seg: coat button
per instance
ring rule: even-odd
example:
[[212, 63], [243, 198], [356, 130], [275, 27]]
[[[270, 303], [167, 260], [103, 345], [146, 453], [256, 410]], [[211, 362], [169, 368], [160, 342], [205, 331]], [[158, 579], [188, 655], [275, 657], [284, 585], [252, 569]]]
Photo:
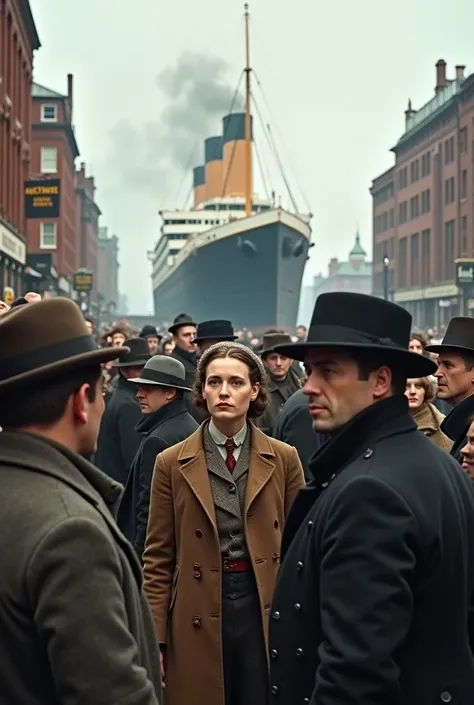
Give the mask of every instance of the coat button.
[[297, 658], [301, 658], [303, 655], [303, 649], [301, 648], [299, 648], [296, 650], [296, 654]]
[[229, 493], [231, 493], [231, 494], [235, 493], [236, 489], [235, 485], [231, 484], [229, 484], [227, 488]]
[[300, 572], [303, 570], [304, 565], [302, 561], [298, 561], [297, 564], [297, 571]]
[[440, 697], [442, 702], [444, 703], [448, 703], [451, 702], [452, 698], [451, 693], [447, 692], [449, 691], [445, 691], [443, 692], [442, 692]]
[[197, 529], [195, 532], [196, 537], [201, 538], [202, 538], [203, 533], [202, 532], [200, 529]]
[[194, 574], [194, 578], [197, 579], [201, 579], [202, 577], [202, 573], [198, 571], [197, 570]]
[[270, 653], [272, 659], [276, 659], [278, 656], [278, 651], [276, 649], [272, 649]]
[[197, 628], [200, 628], [201, 626], [201, 617], [199, 616], [194, 616], [192, 620], [193, 626]]
[[193, 565], [193, 569], [196, 570], [200, 570], [202, 568], [201, 564], [200, 564], [196, 562]]
[[368, 459], [372, 456], [374, 451], [372, 451], [374, 450], [369, 448], [369, 449], [366, 450], [363, 456], [365, 458], [363, 459]]
[[271, 688], [271, 692], [274, 696], [275, 695], [279, 694], [280, 690], [280, 689], [277, 685], [273, 685]]
[[280, 521], [276, 520], [274, 522], [274, 528], [278, 528], [279, 526], [279, 522]]
[[313, 525], [313, 521], [308, 521], [307, 528], [307, 532], [309, 533], [312, 529]]
[[280, 618], [280, 613], [277, 611], [276, 611], [272, 613], [272, 619], [276, 621], [278, 621]]
[[294, 608], [296, 611], [300, 611], [301, 609], [301, 604], [299, 603], [295, 603]]

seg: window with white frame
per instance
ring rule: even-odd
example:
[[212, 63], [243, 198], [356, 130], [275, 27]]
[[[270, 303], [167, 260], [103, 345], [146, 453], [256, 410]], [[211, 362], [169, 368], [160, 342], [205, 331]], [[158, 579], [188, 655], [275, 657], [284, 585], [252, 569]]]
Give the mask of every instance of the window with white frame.
[[41, 173], [57, 173], [57, 147], [41, 147]]
[[57, 227], [56, 223], [43, 223], [43, 221], [40, 225], [40, 249], [56, 249], [57, 245]]
[[41, 104], [41, 122], [57, 122], [58, 116], [57, 105], [53, 104]]

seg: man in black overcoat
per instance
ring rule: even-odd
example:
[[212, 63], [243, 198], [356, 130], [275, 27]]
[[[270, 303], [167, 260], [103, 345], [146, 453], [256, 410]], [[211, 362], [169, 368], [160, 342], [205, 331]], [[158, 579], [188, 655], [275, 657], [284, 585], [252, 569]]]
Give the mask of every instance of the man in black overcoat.
[[472, 704], [474, 696], [474, 663], [469, 642], [469, 616], [474, 587], [474, 487], [456, 461], [419, 432], [409, 413], [404, 393], [406, 377], [424, 377], [434, 372], [434, 362], [408, 350], [412, 316], [395, 304], [360, 294], [335, 293], [318, 296], [307, 341], [280, 348], [282, 353], [305, 362], [308, 378], [304, 388], [315, 430], [332, 437], [311, 459], [310, 469], [314, 479], [298, 494], [285, 525], [281, 555], [282, 564], [270, 613], [271, 703], [282, 705], [433, 705], [437, 703]]
[[132, 463], [125, 490], [120, 503], [117, 520], [119, 527], [132, 544], [141, 561], [145, 545], [149, 511], [151, 482], [157, 456], [166, 449], [184, 440], [198, 428], [198, 424], [187, 410], [184, 393], [192, 391], [185, 386], [185, 368], [181, 362], [168, 356], [156, 355], [147, 362], [140, 376], [129, 380], [136, 390], [142, 417], [136, 427], [142, 438], [141, 444]]
[[136, 386], [130, 383], [129, 378], [138, 377], [150, 356], [146, 340], [142, 338], [133, 338], [126, 341], [130, 352], [119, 360], [114, 362], [113, 366], [117, 368], [119, 373], [117, 385], [111, 396], [102, 419], [95, 458], [95, 464], [110, 477], [125, 486], [131, 465], [140, 445], [142, 439], [135, 427], [142, 417], [136, 394]]

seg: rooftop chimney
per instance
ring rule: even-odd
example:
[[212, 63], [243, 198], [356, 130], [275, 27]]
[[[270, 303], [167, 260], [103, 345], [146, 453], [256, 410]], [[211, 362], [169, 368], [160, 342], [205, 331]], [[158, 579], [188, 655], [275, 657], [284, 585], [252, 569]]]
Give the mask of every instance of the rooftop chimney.
[[436, 64], [436, 80], [435, 93], [437, 94], [443, 90], [446, 84], [446, 60], [440, 59]]
[[408, 103], [408, 107], [406, 111], [405, 112], [405, 126], [407, 130], [408, 128], [409, 122], [412, 117], [416, 114], [416, 110], [413, 109], [411, 99], [409, 99]]
[[72, 125], [73, 119], [73, 75], [68, 73], [67, 78], [67, 93], [69, 106], [70, 116], [70, 121]]
[[456, 77], [459, 78], [463, 78], [464, 76], [464, 72], [466, 67], [463, 65], [458, 65], [455, 67], [456, 73]]

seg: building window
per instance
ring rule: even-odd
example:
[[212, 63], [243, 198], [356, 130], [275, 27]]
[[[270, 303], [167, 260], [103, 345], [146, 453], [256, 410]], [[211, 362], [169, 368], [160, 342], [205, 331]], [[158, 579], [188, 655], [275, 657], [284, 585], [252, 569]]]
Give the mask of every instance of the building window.
[[454, 279], [455, 241], [455, 220], [450, 220], [445, 223], [445, 246], [444, 250], [445, 268], [445, 280]]
[[419, 195], [416, 195], [410, 199], [410, 218], [413, 219], [419, 217], [420, 212], [419, 211]]
[[57, 245], [57, 227], [56, 223], [43, 223], [43, 221], [40, 225], [40, 249], [56, 249]]
[[407, 187], [408, 185], [407, 168], [406, 166], [399, 170], [399, 189], [402, 189]]
[[430, 280], [430, 247], [431, 233], [430, 229], [426, 229], [422, 231], [422, 253], [421, 260], [422, 274], [421, 272], [422, 280], [422, 285], [428, 284]]
[[412, 162], [411, 161], [410, 169], [411, 183], [416, 183], [419, 179], [419, 160], [417, 159]]
[[467, 153], [468, 149], [467, 132], [467, 127], [465, 127], [460, 130], [459, 135], [459, 150], [461, 154]]
[[461, 177], [461, 199], [467, 199], [467, 190], [468, 188], [467, 183], [468, 185], [467, 176], [467, 171], [465, 168], [462, 172]]
[[388, 212], [388, 228], [393, 228], [394, 226], [394, 210], [392, 207]]
[[453, 204], [455, 200], [455, 181], [454, 176], [450, 178], [445, 180], [445, 205]]
[[403, 224], [407, 222], [407, 201], [405, 201], [399, 204], [399, 224]]
[[445, 165], [453, 162], [455, 158], [455, 147], [454, 136], [445, 141]]
[[421, 167], [421, 176], [424, 177], [428, 176], [431, 172], [431, 152], [427, 152], [422, 156]]
[[410, 241], [410, 251], [411, 273], [411, 285], [415, 285], [419, 284], [419, 235], [420, 234], [416, 233], [411, 236]]
[[407, 251], [407, 238], [405, 237], [400, 239], [399, 244], [399, 287], [405, 287], [406, 285]]
[[466, 256], [468, 253], [468, 245], [467, 238], [468, 240], [467, 221], [467, 216], [463, 216], [461, 219], [461, 256]]
[[58, 116], [57, 105], [51, 104], [41, 104], [41, 122], [57, 122]]
[[424, 214], [430, 212], [431, 207], [430, 198], [430, 189], [426, 189], [428, 190], [423, 191], [421, 195], [421, 213]]
[[57, 173], [57, 147], [41, 147], [41, 173]]

